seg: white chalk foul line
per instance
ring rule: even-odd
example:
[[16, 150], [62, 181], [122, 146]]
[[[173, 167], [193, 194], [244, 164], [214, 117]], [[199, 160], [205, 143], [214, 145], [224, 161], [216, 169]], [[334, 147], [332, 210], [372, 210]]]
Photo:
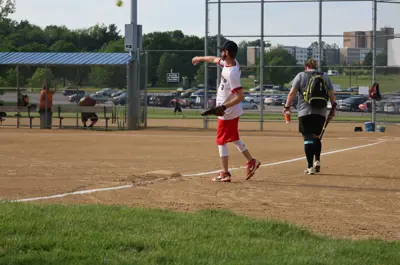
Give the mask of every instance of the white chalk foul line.
[[[15, 200], [11, 202], [27, 202], [32, 201], [52, 199], [66, 197], [66, 196], [81, 195], [99, 192], [115, 190], [125, 189], [134, 187], [134, 185], [125, 185], [123, 186], [119, 186], [115, 187], [105, 188], [86, 190], [73, 192], [49, 196], [30, 198]], [[377, 145], [382, 143], [386, 141], [382, 141], [369, 144], [331, 151], [321, 154], [321, 156], [339, 153], [354, 150], [368, 147]], [[305, 159], [305, 157], [300, 157], [293, 159], [275, 162], [261, 165], [261, 167], [267, 167], [284, 164], [299, 161]], [[218, 173], [221, 171], [216, 169], [216, 171], [212, 171], [192, 174], [187, 174], [181, 176], [188, 177], [201, 176]], [[231, 168], [228, 170], [232, 171], [242, 169], [246, 167], [238, 167], [236, 168]]]
[[98, 192], [116, 190], [130, 188], [135, 187], [132, 185], [126, 185], [124, 186], [113, 187], [87, 190], [79, 191], [61, 194], [49, 196], [32, 198], [21, 199], [12, 201], [13, 202], [26, 202], [31, 201], [42, 200], [51, 199], [60, 198], [73, 195], [80, 195], [93, 193]]
[[[349, 151], [362, 148], [368, 147], [380, 144], [386, 141], [382, 141], [369, 144], [354, 147], [337, 150], [326, 152], [321, 154], [321, 156], [326, 155], [328, 155], [342, 152]], [[303, 157], [295, 158], [293, 159], [276, 162], [261, 165], [261, 167], [267, 167], [284, 164], [299, 161], [305, 159], [304, 155]], [[184, 177], [201, 176], [206, 175], [219, 173], [221, 171], [219, 170], [215, 170], [217, 171], [204, 172], [200, 173], [190, 174], [183, 175]], [[236, 168], [231, 168], [228, 170], [232, 171], [246, 168], [244, 167], [238, 167]]]

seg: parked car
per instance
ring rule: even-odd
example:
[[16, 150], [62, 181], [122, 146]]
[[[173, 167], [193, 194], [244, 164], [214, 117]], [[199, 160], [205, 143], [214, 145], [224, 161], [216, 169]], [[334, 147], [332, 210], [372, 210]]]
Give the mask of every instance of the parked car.
[[126, 91], [120, 90], [119, 91], [113, 92], [110, 96], [113, 98], [117, 97], [124, 93], [126, 93]]
[[264, 104], [269, 105], [281, 105], [284, 99], [282, 95], [272, 95], [270, 96], [266, 96], [266, 98], [264, 100]]
[[106, 103], [109, 99], [109, 98], [104, 96], [100, 94], [96, 94], [96, 93], [94, 94], [90, 94], [90, 97], [95, 100], [96, 100], [96, 104], [102, 104]]
[[353, 112], [358, 111], [359, 107], [359, 105], [366, 101], [365, 100], [363, 97], [359, 96], [355, 96], [343, 100], [338, 103], [337, 108], [338, 110], [342, 111], [346, 111]]
[[258, 109], [258, 105], [255, 103], [253, 103], [245, 100], [241, 102], [242, 108], [245, 109], [251, 109], [255, 110]]
[[111, 88], [105, 88], [101, 90], [96, 92], [95, 94], [100, 96], [109, 97], [110, 97], [112, 93], [114, 93], [113, 89]]
[[[274, 85], [263, 85], [263, 91], [270, 90], [272, 90], [274, 87]], [[249, 91], [252, 92], [259, 92], [261, 91], [260, 86], [256, 86], [258, 87], [250, 88]]]
[[66, 96], [70, 96], [74, 94], [81, 94], [85, 95], [85, 91], [84, 90], [74, 89], [70, 88], [72, 89], [67, 89], [63, 90], [62, 95]]
[[251, 95], [249, 96], [245, 96], [245, 100], [253, 103], [260, 103], [261, 101], [261, 97], [259, 96], [255, 96]]
[[116, 105], [125, 105], [127, 101], [127, 97], [128, 93], [126, 92], [124, 92], [119, 95], [114, 97], [113, 99], [113, 103]]
[[83, 93], [84, 94], [80, 93], [75, 93], [77, 94], [73, 94], [69, 96], [68, 97], [68, 101], [72, 103], [79, 103], [80, 99], [84, 97], [86, 95]]
[[400, 102], [387, 102], [384, 106], [384, 112], [389, 112], [393, 113], [393, 112], [397, 113], [400, 112]]
[[148, 105], [152, 106], [165, 107], [171, 107], [172, 105], [171, 101], [175, 96], [175, 94], [167, 94], [165, 95], [153, 95], [149, 98]]

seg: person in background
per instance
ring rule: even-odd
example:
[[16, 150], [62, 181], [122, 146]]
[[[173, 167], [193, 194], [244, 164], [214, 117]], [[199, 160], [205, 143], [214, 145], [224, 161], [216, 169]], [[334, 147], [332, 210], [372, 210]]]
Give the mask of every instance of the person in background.
[[[324, 93], [321, 95], [328, 95], [326, 99], [322, 97], [315, 97], [315, 100], [319, 100], [327, 103], [329, 99], [332, 105], [332, 109], [327, 119], [332, 120], [335, 114], [336, 105], [336, 98], [331, 80], [330, 80], [326, 74], [317, 72], [318, 65], [315, 59], [309, 58], [305, 64], [304, 71], [298, 73], [291, 83], [292, 88], [287, 98], [283, 112], [290, 111], [294, 98], [298, 97], [298, 109], [299, 131], [302, 135], [304, 140], [304, 150], [307, 160], [307, 167], [304, 173], [310, 175], [320, 172], [321, 165], [320, 160], [322, 145], [321, 141], [319, 137], [321, 133], [326, 120], [327, 106], [324, 104], [320, 106], [305, 102], [304, 93], [312, 89], [317, 89], [317, 93]], [[318, 82], [314, 81], [309, 83], [309, 82], [315, 74], [323, 78]], [[313, 86], [314, 82], [317, 86]]]
[[[87, 126], [87, 122], [90, 118], [91, 122], [91, 125], [90, 123], [89, 128], [91, 128], [96, 124], [98, 120], [98, 115], [97, 117], [96, 113], [81, 113], [81, 119], [84, 127], [86, 128]], [[95, 106], [96, 104], [96, 100], [91, 98], [90, 95], [84, 95], [86, 96], [82, 98], [79, 103], [79, 106]]]
[[[40, 102], [39, 106], [40, 120], [41, 128], [44, 128], [51, 129], [52, 125], [52, 114], [53, 100], [53, 96], [56, 92], [56, 81], [54, 81], [54, 89], [55, 90], [51, 91], [50, 90], [46, 83], [45, 85], [44, 83], [43, 88], [40, 94]], [[47, 97], [47, 101], [46, 103], [46, 99]]]
[[176, 117], [176, 112], [180, 112], [182, 117], [184, 117], [181, 106], [181, 104], [180, 100], [176, 95], [172, 101], [171, 99], [171, 103], [173, 103], [174, 107], [174, 113]]

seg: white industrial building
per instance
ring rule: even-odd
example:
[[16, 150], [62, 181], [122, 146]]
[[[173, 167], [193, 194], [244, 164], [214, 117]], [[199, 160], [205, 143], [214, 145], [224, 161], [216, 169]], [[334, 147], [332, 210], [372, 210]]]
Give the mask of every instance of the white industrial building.
[[388, 59], [388, 66], [399, 66], [400, 68], [400, 36], [397, 36], [396, 38], [388, 40], [388, 49], [387, 53]]
[[298, 65], [302, 65], [306, 62], [309, 57], [314, 58], [318, 63], [320, 59], [319, 52], [319, 48], [306, 48], [294, 46], [290, 46], [276, 45], [277, 46], [272, 46], [266, 49], [267, 52], [272, 50], [274, 49], [281, 48], [286, 50], [295, 57]]

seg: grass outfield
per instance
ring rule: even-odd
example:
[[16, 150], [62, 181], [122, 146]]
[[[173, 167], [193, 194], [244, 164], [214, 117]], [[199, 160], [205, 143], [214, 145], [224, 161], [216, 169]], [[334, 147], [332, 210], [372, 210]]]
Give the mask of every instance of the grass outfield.
[[[366, 86], [370, 87], [372, 83], [372, 77], [368, 75], [361, 75], [357, 76], [329, 76], [333, 84], [340, 85], [342, 89], [350, 87], [361, 86]], [[380, 85], [380, 90], [382, 93], [387, 92], [400, 91], [400, 75], [377, 75], [377, 81]]]
[[254, 219], [234, 215], [230, 212], [207, 210], [194, 213], [180, 213], [163, 210], [150, 210], [111, 206], [70, 206], [54, 205], [40, 206], [32, 204], [23, 204], [1, 203], [0, 208], [0, 264], [12, 265], [17, 264], [37, 265], [54, 264], [141, 264], [149, 265], [156, 264], [213, 264], [241, 264], [290, 264], [294, 265], [311, 264], [363, 264], [400, 265], [400, 242], [337, 240], [314, 235], [307, 231], [288, 224]]
[[[148, 119], [183, 119], [179, 113], [175, 116], [173, 112], [173, 108], [167, 109], [160, 109], [156, 108], [148, 107]], [[346, 112], [337, 112], [336, 116], [333, 121], [352, 122], [367, 122], [371, 121], [371, 116], [370, 114], [362, 116], [352, 116], [346, 115]], [[400, 122], [400, 115], [395, 115], [377, 114], [377, 122]], [[200, 114], [202, 110], [201, 109], [195, 110], [187, 110], [183, 109], [184, 119], [204, 119]], [[283, 114], [279, 113], [264, 112], [264, 120], [284, 121]], [[259, 113], [245, 113], [241, 116], [241, 120], [259, 120]], [[76, 118], [76, 114], [72, 113], [62, 113], [63, 118]], [[298, 114], [294, 113], [290, 116], [292, 120], [298, 120], [297, 115]], [[17, 113], [8, 112], [9, 118], [13, 118], [12, 116]], [[216, 116], [209, 116], [209, 120], [216, 120]], [[40, 114], [35, 113], [31, 116], [38, 118]], [[53, 112], [53, 118], [56, 119], [58, 114]], [[101, 119], [103, 115], [98, 113], [99, 118]], [[80, 114], [78, 114], [78, 118], [80, 119]]]
[[[171, 110], [159, 109], [154, 109], [150, 107], [148, 109], [148, 118], [150, 119], [154, 118], [161, 119], [165, 119], [182, 118], [178, 112], [176, 118], [171, 107]], [[336, 116], [333, 121], [345, 121], [362, 122], [366, 122], [371, 121], [371, 116], [370, 114], [363, 116], [346, 116], [346, 112], [337, 112]], [[396, 122], [400, 122], [400, 115], [387, 115], [383, 116], [377, 113], [377, 121]], [[200, 114], [202, 110], [192, 111], [186, 111], [183, 108], [183, 112], [186, 119], [204, 119]], [[283, 114], [279, 113], [272, 113], [264, 112], [264, 120], [280, 120], [284, 121]], [[259, 113], [244, 113], [241, 117], [242, 120], [259, 120]], [[297, 115], [298, 114], [294, 113], [290, 116], [292, 120], [297, 120]], [[210, 116], [210, 119], [217, 119], [215, 117]]]

